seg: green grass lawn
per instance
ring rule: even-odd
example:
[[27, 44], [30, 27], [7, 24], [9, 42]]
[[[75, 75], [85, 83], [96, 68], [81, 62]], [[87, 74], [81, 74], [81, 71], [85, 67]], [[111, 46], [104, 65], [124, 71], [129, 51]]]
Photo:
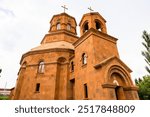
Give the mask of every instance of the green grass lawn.
[[0, 95], [0, 100], [9, 100], [9, 97], [4, 95]]

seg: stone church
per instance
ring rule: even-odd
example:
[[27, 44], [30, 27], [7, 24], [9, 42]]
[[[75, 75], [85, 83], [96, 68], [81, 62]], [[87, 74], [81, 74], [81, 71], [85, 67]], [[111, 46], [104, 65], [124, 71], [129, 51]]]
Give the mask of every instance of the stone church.
[[45, 35], [38, 47], [33, 48], [22, 56], [20, 63], [21, 67], [18, 73], [18, 77], [15, 89], [14, 88], [12, 99], [19, 100], [71, 100], [133, 100], [139, 99], [137, 92], [138, 88], [134, 86], [133, 82], [132, 82], [130, 73], [133, 71], [122, 61], [120, 59], [117, 47], [117, 41], [118, 39], [114, 37], [107, 34], [106, 20], [97, 12], [92, 12], [84, 14], [79, 24], [80, 30], [80, 36], [77, 36], [77, 32], [76, 30], [77, 24], [75, 18], [64, 12], [53, 16], [50, 22], [50, 28], [48, 34]]

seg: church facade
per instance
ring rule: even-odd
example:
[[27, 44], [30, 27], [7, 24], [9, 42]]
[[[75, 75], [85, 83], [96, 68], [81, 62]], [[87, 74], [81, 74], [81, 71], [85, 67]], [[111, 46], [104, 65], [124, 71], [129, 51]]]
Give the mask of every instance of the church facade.
[[53, 16], [50, 22], [50, 28], [49, 33], [45, 35], [39, 46], [32, 49], [23, 55], [20, 62], [21, 67], [18, 73], [18, 77], [16, 85], [12, 99], [19, 100], [17, 99], [38, 100], [42, 99], [45, 100], [133, 100], [138, 99], [137, 87], [135, 87], [131, 79], [131, 75], [130, 74], [132, 71], [127, 65], [120, 60], [118, 51], [117, 46], [117, 39], [114, 37], [107, 34], [106, 20], [97, 12], [92, 12], [90, 13], [84, 14], [79, 24], [80, 28], [80, 37], [78, 37], [76, 29], [77, 25], [75, 18], [65, 13], [58, 14]]

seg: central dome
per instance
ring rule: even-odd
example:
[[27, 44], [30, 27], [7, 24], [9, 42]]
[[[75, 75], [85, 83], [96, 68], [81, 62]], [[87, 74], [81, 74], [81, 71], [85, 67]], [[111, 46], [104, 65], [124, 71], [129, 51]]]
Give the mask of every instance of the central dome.
[[69, 49], [74, 50], [74, 46], [70, 43], [65, 41], [58, 41], [60, 42], [56, 42], [41, 44], [41, 45], [31, 49], [31, 51], [45, 50], [50, 49], [60, 48], [65, 49]]

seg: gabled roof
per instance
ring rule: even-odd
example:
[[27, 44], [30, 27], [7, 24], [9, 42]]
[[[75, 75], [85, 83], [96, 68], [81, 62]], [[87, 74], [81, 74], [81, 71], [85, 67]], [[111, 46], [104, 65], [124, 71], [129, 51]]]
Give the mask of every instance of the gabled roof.
[[121, 64], [125, 69], [131, 73], [132, 71], [126, 64], [117, 57], [116, 56], [112, 56], [108, 58], [93, 66], [97, 69], [107, 64], [113, 60], [115, 60]]

